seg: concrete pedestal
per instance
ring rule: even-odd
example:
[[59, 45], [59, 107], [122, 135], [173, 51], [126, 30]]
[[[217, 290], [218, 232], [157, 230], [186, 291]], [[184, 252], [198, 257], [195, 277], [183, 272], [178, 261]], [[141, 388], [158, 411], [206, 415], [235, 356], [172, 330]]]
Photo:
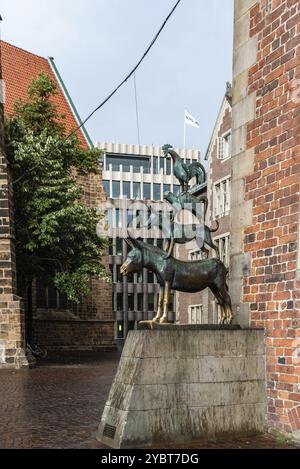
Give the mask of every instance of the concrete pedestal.
[[241, 330], [226, 328], [203, 329], [193, 326], [166, 326], [160, 329], [131, 331], [127, 338], [115, 379], [103, 412], [97, 435], [98, 440], [112, 448], [131, 448], [151, 446], [163, 443], [176, 444], [214, 437], [218, 435], [249, 434], [264, 432], [266, 428], [265, 417], [266, 413], [265, 380], [264, 330], [247, 329]]

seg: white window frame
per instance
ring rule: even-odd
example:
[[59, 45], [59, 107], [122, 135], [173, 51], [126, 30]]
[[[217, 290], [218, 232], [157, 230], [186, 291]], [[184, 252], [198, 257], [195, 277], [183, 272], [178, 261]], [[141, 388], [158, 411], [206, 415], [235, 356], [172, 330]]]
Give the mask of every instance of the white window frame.
[[230, 129], [229, 131], [227, 131], [217, 138], [217, 159], [221, 160], [222, 161], [229, 159], [231, 156], [232, 135], [231, 130]]
[[197, 250], [193, 250], [189, 251], [189, 256], [188, 254], [189, 260], [193, 261], [200, 260], [204, 259], [203, 258], [202, 255], [202, 251], [199, 249], [195, 249]]
[[[230, 233], [228, 232], [221, 235], [219, 235], [213, 238], [214, 243], [219, 247], [220, 259], [224, 264], [227, 267], [229, 267], [230, 249]], [[224, 241], [224, 249], [220, 247], [221, 241]], [[222, 245], [223, 247], [223, 242]]]
[[215, 299], [211, 301], [212, 311], [212, 323], [215, 324], [219, 324], [221, 319], [221, 308], [220, 306]]
[[190, 305], [188, 308], [188, 320], [189, 324], [202, 324], [203, 322], [203, 304], [198, 304], [194, 305]]
[[231, 179], [230, 175], [215, 182], [213, 187], [214, 217], [215, 219], [223, 217], [228, 215], [230, 211], [231, 189]]

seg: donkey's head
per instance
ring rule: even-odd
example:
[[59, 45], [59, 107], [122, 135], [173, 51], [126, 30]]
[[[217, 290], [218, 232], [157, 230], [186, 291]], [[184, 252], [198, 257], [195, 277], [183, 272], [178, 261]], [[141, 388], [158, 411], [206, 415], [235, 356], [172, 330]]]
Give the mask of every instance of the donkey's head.
[[127, 254], [127, 257], [125, 261], [122, 265], [120, 269], [120, 273], [125, 276], [131, 273], [137, 273], [141, 271], [142, 269], [142, 252], [139, 245], [138, 241], [134, 239], [129, 239], [131, 240], [126, 240], [127, 244], [133, 249]]

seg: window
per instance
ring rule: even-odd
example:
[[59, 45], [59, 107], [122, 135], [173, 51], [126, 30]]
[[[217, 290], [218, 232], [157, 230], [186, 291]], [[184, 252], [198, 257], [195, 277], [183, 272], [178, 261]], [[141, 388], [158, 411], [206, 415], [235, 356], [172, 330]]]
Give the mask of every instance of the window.
[[36, 294], [37, 308], [46, 309], [67, 309], [68, 305], [67, 296], [59, 292], [56, 288], [53, 283], [48, 283], [40, 280], [36, 280]]
[[230, 238], [229, 234], [227, 234], [223, 236], [216, 239], [215, 237], [214, 242], [217, 246], [218, 246], [220, 255], [220, 259], [224, 264], [227, 268], [229, 265], [229, 248], [230, 248], [229, 244]]
[[166, 175], [171, 175], [171, 158], [166, 158]]
[[120, 267], [121, 267], [120, 265], [116, 265], [116, 270], [117, 276], [116, 274], [117, 280], [116, 278], [117, 282], [118, 283], [122, 283], [123, 281], [123, 276], [120, 272]]
[[144, 226], [146, 221], [145, 218], [145, 212], [142, 210], [137, 210], [136, 213], [136, 218], [135, 220], [136, 224], [136, 228], [139, 229], [143, 226]]
[[110, 207], [107, 211], [107, 215], [106, 213], [107, 218], [107, 222], [109, 227], [114, 227], [113, 216], [113, 211]]
[[117, 338], [123, 338], [124, 328], [124, 326], [123, 321], [117, 321]]
[[127, 209], [126, 214], [127, 219], [126, 220], [126, 226], [130, 226], [132, 225], [133, 217], [133, 211], [129, 209]]
[[143, 283], [143, 273], [142, 271], [138, 273], [137, 274], [137, 283]]
[[112, 198], [119, 198], [120, 196], [120, 181], [112, 181]]
[[148, 284], [150, 284], [154, 283], [154, 273], [152, 271], [148, 270], [148, 277], [147, 281], [148, 279]]
[[128, 331], [134, 330], [135, 328], [135, 321], [133, 320], [129, 321], [128, 322]]
[[123, 309], [123, 294], [121, 293], [117, 293], [116, 295], [117, 299], [116, 297], [117, 307], [117, 311], [122, 311]]
[[228, 133], [218, 138], [217, 158], [222, 160], [223, 159], [229, 158], [231, 155], [231, 132], [228, 132]]
[[189, 254], [189, 259], [193, 261], [200, 260], [202, 260], [202, 254], [201, 250], [196, 250], [194, 251], [190, 251]]
[[146, 200], [150, 200], [151, 198], [151, 184], [149, 183], [144, 183], [143, 186], [143, 199]]
[[162, 171], [163, 174], [164, 172], [164, 157], [160, 157], [160, 172]]
[[133, 182], [133, 199], [141, 199], [141, 186], [140, 182]]
[[174, 293], [171, 293], [169, 299], [169, 305], [168, 307], [170, 312], [174, 312], [175, 310], [175, 298]]
[[115, 211], [115, 228], [122, 228], [122, 210], [118, 208], [116, 208]]
[[158, 174], [158, 157], [153, 157], [153, 174]]
[[110, 181], [106, 180], [103, 180], [103, 188], [105, 193], [106, 193], [109, 198], [110, 196]]
[[215, 324], [219, 324], [221, 319], [221, 307], [217, 302], [216, 300], [213, 300], [211, 304], [212, 304], [212, 323]]
[[138, 293], [137, 296], [137, 310], [139, 311], [143, 311], [143, 295], [142, 293]]
[[131, 194], [130, 185], [131, 185], [129, 181], [124, 181], [123, 184], [123, 197], [127, 198], [125, 199], [129, 199], [131, 198]]
[[153, 184], [153, 200], [161, 200], [161, 188], [160, 184]]
[[154, 311], [154, 294], [150, 293], [152, 294], [148, 294], [148, 311]]
[[127, 279], [127, 283], [134, 283], [134, 275], [133, 273], [129, 273], [126, 277]]
[[178, 195], [180, 191], [180, 185], [174, 184], [173, 189], [173, 193], [176, 195]]
[[197, 305], [193, 305], [189, 306], [188, 316], [188, 320], [190, 324], [201, 324], [202, 322], [203, 309], [203, 305], [201, 304]]
[[129, 293], [128, 296], [128, 311], [134, 311], [134, 295], [133, 293]]
[[163, 193], [171, 192], [170, 191], [170, 184], [164, 184], [163, 187]]
[[163, 245], [164, 241], [163, 239], [157, 239], [157, 247], [161, 249], [163, 249]]
[[116, 238], [116, 253], [114, 254], [118, 255], [122, 255], [122, 238]]
[[119, 171], [121, 166], [122, 166], [121, 170], [125, 172], [129, 172], [131, 165], [133, 169], [133, 172], [138, 173], [143, 166], [144, 173], [149, 173], [150, 167], [150, 159], [147, 157], [137, 156], [125, 155], [121, 155], [123, 156], [111, 154], [106, 156], [106, 165], [108, 169], [111, 164], [113, 171]]
[[216, 218], [218, 217], [222, 217], [229, 214], [230, 206], [230, 178], [228, 178], [214, 185], [214, 213]]

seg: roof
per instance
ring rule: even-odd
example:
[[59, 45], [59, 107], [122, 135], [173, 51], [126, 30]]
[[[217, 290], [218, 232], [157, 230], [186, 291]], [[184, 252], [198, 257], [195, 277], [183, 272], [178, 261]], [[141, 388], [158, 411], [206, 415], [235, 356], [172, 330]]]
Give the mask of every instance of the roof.
[[[209, 153], [214, 142], [216, 138], [219, 127], [221, 123], [221, 120], [227, 107], [232, 108], [232, 104], [231, 97], [228, 93], [229, 89], [229, 83], [227, 83], [227, 90], [223, 98], [217, 117], [213, 130], [204, 159], [208, 160]], [[230, 92], [231, 90], [231, 85], [230, 87]]]
[[[28, 88], [34, 78], [43, 72], [49, 76], [57, 84], [57, 95], [53, 96], [52, 100], [57, 106], [59, 113], [65, 115], [64, 121], [67, 135], [81, 123], [78, 119], [78, 112], [75, 118], [76, 110], [68, 94], [60, 77], [56, 75], [55, 71], [48, 59], [37, 55], [3, 41], [0, 41], [1, 45], [2, 74], [5, 85], [5, 94], [4, 113], [11, 114], [14, 109], [14, 103], [20, 99], [28, 100]], [[90, 143], [88, 139], [80, 129], [77, 133], [79, 140], [84, 147], [88, 147]]]

